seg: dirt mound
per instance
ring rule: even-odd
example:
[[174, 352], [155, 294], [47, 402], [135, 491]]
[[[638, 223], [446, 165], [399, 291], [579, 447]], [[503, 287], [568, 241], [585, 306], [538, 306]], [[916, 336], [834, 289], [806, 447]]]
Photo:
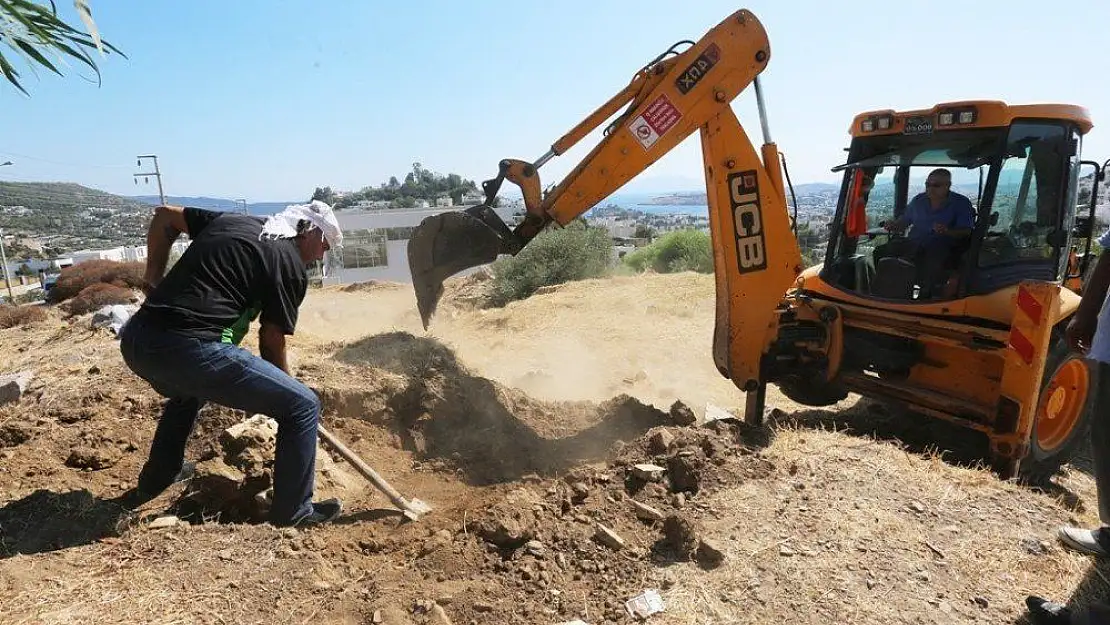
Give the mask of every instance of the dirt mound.
[[[616, 444], [602, 464], [574, 469], [560, 479], [513, 487], [499, 500], [469, 513], [464, 529], [468, 537], [453, 536], [451, 532], [435, 536], [421, 548], [420, 563], [434, 559], [437, 568], [476, 566], [482, 574], [501, 580], [497, 583], [511, 590], [511, 601], [496, 610], [480, 601], [462, 601], [447, 607], [451, 617], [466, 622], [537, 622], [541, 619], [590, 619], [594, 622], [624, 622], [629, 616], [623, 603], [648, 589], [663, 566], [686, 560], [711, 569], [725, 560], [697, 520], [706, 512], [701, 495], [688, 493], [686, 479], [666, 470], [645, 474], [640, 469], [651, 462], [666, 466], [671, 459], [703, 459], [698, 492], [705, 493], [723, 482], [734, 485], [748, 479], [764, 479], [775, 473], [775, 466], [747, 444], [754, 433], [736, 424], [723, 424], [711, 429], [660, 427], [625, 444]], [[661, 433], [674, 437], [666, 449], [659, 449], [656, 441]]]
[[[181, 518], [202, 521], [214, 519], [224, 522], [264, 522], [272, 499], [273, 467], [278, 425], [273, 419], [260, 415], [255, 415], [222, 431], [215, 440], [204, 441], [210, 451], [203, 456], [203, 461], [197, 464], [196, 474], [173, 507], [174, 513]], [[333, 497], [347, 499], [363, 490], [359, 479], [338, 465], [323, 448], [317, 445], [315, 494], [317, 499]]]
[[[603, 456], [615, 441], [631, 439], [652, 427], [672, 422], [668, 414], [625, 394], [603, 403], [541, 401], [468, 371], [448, 347], [434, 339], [398, 332], [369, 337], [341, 348], [334, 357], [351, 368], [332, 374], [333, 390], [322, 392], [326, 408], [342, 417], [362, 419], [393, 427], [404, 449], [448, 472], [461, 471], [475, 484], [489, 484], [518, 479], [530, 473], [549, 475]], [[362, 379], [364, 386], [352, 388], [338, 381], [345, 378]]]
[[383, 290], [394, 290], [404, 287], [401, 283], [387, 281], [373, 280], [367, 280], [367, 281], [352, 283], [339, 288], [338, 290], [345, 293], [370, 293]]
[[492, 270], [487, 267], [482, 267], [469, 274], [459, 277], [449, 279], [444, 282], [444, 291], [440, 300], [457, 309], [477, 309], [485, 307], [489, 299], [493, 275]]

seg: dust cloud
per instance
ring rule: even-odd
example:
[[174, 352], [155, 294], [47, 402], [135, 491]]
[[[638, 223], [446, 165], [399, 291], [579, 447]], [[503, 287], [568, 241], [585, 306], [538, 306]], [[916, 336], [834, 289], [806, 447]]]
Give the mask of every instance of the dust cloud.
[[322, 294], [311, 293], [302, 307], [298, 340], [347, 343], [378, 334], [403, 332], [435, 339], [451, 350], [466, 367], [476, 373], [545, 401], [606, 401], [624, 393], [664, 410], [678, 399], [700, 410], [709, 402], [735, 410], [743, 405], [743, 394], [714, 370], [711, 353], [714, 289], [711, 276], [684, 274], [641, 280], [620, 278], [567, 284], [497, 310], [457, 306], [447, 295], [427, 334], [421, 326], [410, 284], [375, 284], [372, 293], [338, 289]]

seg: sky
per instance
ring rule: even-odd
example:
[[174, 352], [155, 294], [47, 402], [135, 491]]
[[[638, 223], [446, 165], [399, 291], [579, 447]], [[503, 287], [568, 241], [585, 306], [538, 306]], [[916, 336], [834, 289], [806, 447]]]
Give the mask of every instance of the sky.
[[[1063, 10], [1048, 10], [1043, 2], [1000, 0], [970, 2], [778, 0], [669, 2], [604, 0], [510, 3], [501, 0], [429, 1], [210, 0], [131, 2], [90, 0], [100, 34], [128, 56], [102, 58], [100, 86], [75, 64], [64, 76], [24, 71], [29, 98], [0, 83], [0, 160], [15, 163], [0, 169], [0, 180], [76, 182], [122, 195], [157, 194], [155, 182], [134, 184], [137, 154], [157, 154], [168, 195], [202, 195], [262, 201], [305, 201], [317, 185], [352, 191], [405, 175], [416, 161], [429, 169], [479, 181], [495, 176], [500, 158], [537, 159], [559, 137], [625, 86], [638, 69], [679, 40], [695, 40], [739, 8], [751, 9], [768, 31], [772, 58], [761, 77], [773, 141], [786, 156], [793, 183], [838, 180], [829, 170], [843, 161], [852, 116], [864, 110], [918, 108], [960, 99], [998, 99], [1013, 103], [1062, 102], [1087, 106], [1096, 126], [1083, 145], [1086, 159], [1110, 159], [1110, 95], [1101, 29], [1110, 27], [1110, 1], [1074, 0]], [[679, 191], [704, 189], [700, 143], [696, 132], [621, 191]], [[543, 186], [559, 182], [601, 138], [597, 131], [540, 170]], [[762, 143], [752, 87], [731, 103], [753, 143]], [[58, 10], [80, 28], [73, 6], [63, 0]]]

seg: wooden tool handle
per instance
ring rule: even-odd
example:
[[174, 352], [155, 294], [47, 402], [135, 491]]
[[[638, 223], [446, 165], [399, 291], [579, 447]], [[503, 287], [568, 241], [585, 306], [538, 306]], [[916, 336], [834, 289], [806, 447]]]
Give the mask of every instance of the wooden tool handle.
[[411, 509], [409, 504], [402, 495], [389, 484], [372, 468], [330, 433], [321, 423], [318, 427], [318, 434], [327, 442], [346, 460], [388, 497], [394, 505], [403, 510]]

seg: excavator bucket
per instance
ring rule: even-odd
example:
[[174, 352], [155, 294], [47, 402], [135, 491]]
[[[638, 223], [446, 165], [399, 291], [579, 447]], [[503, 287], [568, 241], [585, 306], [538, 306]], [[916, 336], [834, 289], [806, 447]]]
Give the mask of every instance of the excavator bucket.
[[483, 204], [461, 211], [451, 211], [425, 218], [414, 230], [408, 244], [407, 253], [419, 311], [425, 331], [443, 293], [443, 281], [453, 275], [470, 268], [492, 262], [502, 253], [512, 253], [512, 247], [506, 243], [512, 240], [513, 234], [490, 206]]

